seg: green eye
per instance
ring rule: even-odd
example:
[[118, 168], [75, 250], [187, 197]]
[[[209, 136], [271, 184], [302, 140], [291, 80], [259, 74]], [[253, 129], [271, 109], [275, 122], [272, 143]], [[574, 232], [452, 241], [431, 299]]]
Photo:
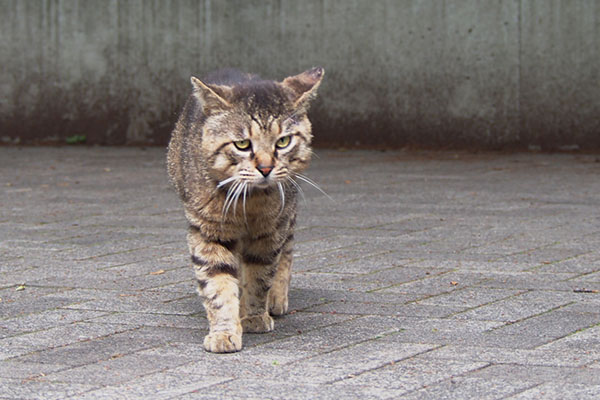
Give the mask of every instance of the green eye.
[[285, 136], [281, 138], [276, 142], [276, 147], [279, 148], [284, 148], [288, 146], [290, 144], [291, 140], [291, 136]]
[[241, 140], [233, 142], [236, 147], [240, 150], [248, 150], [250, 147], [250, 140], [246, 140], [248, 139], [244, 140]]

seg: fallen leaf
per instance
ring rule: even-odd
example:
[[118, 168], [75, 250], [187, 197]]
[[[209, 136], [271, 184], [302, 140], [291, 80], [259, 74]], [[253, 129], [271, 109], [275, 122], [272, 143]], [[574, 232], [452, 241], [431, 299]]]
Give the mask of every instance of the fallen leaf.
[[344, 182], [345, 184], [349, 184], [353, 181], [349, 180], [345, 180]]
[[150, 272], [150, 275], [160, 275], [165, 273], [165, 271], [161, 269], [161, 270], [156, 271], [152, 272]]
[[455, 281], [452, 281], [449, 283], [453, 286], [457, 286], [459, 283]]
[[600, 291], [599, 290], [591, 289], [582, 288], [580, 289], [574, 289], [573, 292], [578, 293], [600, 293]]
[[109, 168], [104, 168], [104, 172], [111, 172], [111, 169]]
[[24, 285], [20, 285], [14, 290], [17, 291], [22, 291], [26, 289], [26, 286]]

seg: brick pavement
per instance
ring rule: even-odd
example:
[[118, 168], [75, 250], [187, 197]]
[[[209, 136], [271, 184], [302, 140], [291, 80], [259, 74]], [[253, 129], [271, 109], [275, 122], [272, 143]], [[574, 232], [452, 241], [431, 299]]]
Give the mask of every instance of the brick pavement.
[[194, 288], [185, 241], [185, 223], [180, 206], [166, 179], [163, 149], [105, 148], [0, 148], [0, 399], [76, 399], [363, 398], [591, 399], [600, 397], [600, 158], [592, 155], [481, 154], [319, 151], [309, 173], [333, 197], [333, 203], [308, 186], [300, 217], [289, 315], [278, 319], [273, 334], [246, 334], [243, 352], [221, 355], [203, 352], [202, 343], [208, 324]]

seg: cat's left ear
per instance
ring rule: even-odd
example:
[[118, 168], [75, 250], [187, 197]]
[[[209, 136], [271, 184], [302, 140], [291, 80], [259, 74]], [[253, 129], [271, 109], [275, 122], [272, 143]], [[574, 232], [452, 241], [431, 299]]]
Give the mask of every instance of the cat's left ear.
[[310, 101], [316, 97], [317, 91], [324, 76], [325, 70], [321, 67], [316, 67], [301, 73], [301, 74], [289, 77], [283, 80], [282, 85], [289, 90], [288, 91], [290, 98], [293, 102], [295, 108], [302, 109], [307, 109]]
[[226, 86], [216, 85], [207, 85], [197, 78], [192, 76], [191, 81], [193, 88], [193, 94], [200, 103], [205, 114], [209, 115], [229, 109], [231, 105], [228, 100], [231, 93], [231, 88]]

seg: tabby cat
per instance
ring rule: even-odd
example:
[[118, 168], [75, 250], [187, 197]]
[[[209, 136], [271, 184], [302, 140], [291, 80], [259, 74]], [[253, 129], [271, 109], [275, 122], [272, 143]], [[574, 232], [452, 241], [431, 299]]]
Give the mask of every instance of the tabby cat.
[[297, 179], [311, 181], [300, 173], [308, 166], [311, 156], [311, 125], [307, 117], [307, 110], [324, 76], [323, 68], [314, 68], [277, 82], [230, 70], [217, 72], [203, 81], [192, 76], [193, 90], [174, 129], [168, 149], [168, 172], [183, 203], [186, 217], [189, 223], [188, 244], [199, 292], [204, 301], [210, 329], [204, 340], [204, 348], [211, 352], [233, 352], [242, 349], [242, 332], [269, 332], [275, 328], [271, 315], [284, 315], [288, 308], [288, 292], [292, 262], [293, 231], [296, 217], [297, 194], [300, 188]]

